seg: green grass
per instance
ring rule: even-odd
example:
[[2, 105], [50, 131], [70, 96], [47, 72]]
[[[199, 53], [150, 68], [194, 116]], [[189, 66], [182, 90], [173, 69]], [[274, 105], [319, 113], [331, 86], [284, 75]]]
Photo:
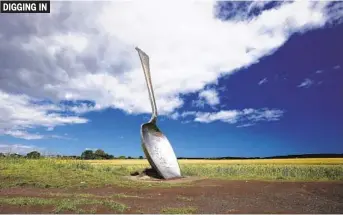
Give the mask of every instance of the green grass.
[[217, 178], [237, 180], [277, 180], [300, 181], [343, 181], [343, 165], [306, 165], [264, 164], [204, 164], [200, 165], [194, 164], [190, 164], [182, 166], [182, 172], [184, 175], [195, 176], [205, 176], [211, 178]]
[[[48, 198], [26, 197], [0, 197], [0, 205], [7, 204], [7, 205], [24, 206], [54, 206], [54, 213], [72, 212], [73, 213], [95, 213], [98, 205], [104, 206], [110, 209], [114, 213], [121, 213], [125, 211], [128, 207], [125, 205], [108, 199], [106, 200], [89, 199], [83, 198]], [[93, 206], [89, 209], [85, 209], [85, 206]]]
[[[126, 179], [122, 176], [126, 176], [135, 171], [141, 171], [149, 165], [138, 164], [120, 165], [98, 164], [91, 164], [81, 160], [74, 160], [40, 159], [36, 160], [19, 158], [0, 158], [0, 188], [9, 187], [18, 187], [23, 186], [27, 187], [52, 188], [69, 188], [100, 187], [108, 185], [123, 186], [146, 188], [161, 186], [165, 187], [180, 186], [185, 186], [189, 184], [154, 183], [139, 182]], [[197, 176], [209, 178], [216, 178], [238, 180], [273, 180], [306, 181], [343, 181], [343, 164], [326, 165], [310, 164], [305, 165], [293, 164], [213, 164], [200, 163], [202, 164], [181, 164], [181, 171], [184, 176]]]
[[134, 182], [122, 179], [122, 176], [128, 175], [135, 170], [139, 170], [140, 167], [120, 166], [115, 166], [115, 167], [103, 165], [103, 166], [89, 164], [82, 161], [77, 161], [73, 160], [60, 162], [62, 161], [51, 159], [43, 159], [35, 160], [2, 158], [4, 159], [0, 159], [0, 187], [8, 187], [27, 186], [44, 188], [55, 187], [53, 188], [84, 187], [93, 187], [117, 184], [131, 186]]
[[169, 208], [163, 208], [161, 211], [161, 213], [166, 214], [192, 214], [196, 213], [197, 209], [198, 208], [190, 207], [185, 207], [177, 208], [173, 208], [167, 207]]

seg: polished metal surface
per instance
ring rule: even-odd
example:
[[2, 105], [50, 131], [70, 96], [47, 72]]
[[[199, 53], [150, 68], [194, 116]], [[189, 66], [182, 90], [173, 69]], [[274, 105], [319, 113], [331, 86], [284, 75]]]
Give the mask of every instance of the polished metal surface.
[[157, 109], [151, 79], [149, 64], [149, 56], [140, 49], [136, 47], [141, 61], [147, 85], [149, 94], [150, 101], [152, 108], [152, 114], [151, 118], [148, 123], [143, 124], [141, 127], [141, 135], [142, 147], [145, 154], [151, 166], [165, 179], [170, 179], [174, 178], [181, 177], [181, 173], [177, 158], [171, 145], [167, 138], [156, 125], [157, 119]]

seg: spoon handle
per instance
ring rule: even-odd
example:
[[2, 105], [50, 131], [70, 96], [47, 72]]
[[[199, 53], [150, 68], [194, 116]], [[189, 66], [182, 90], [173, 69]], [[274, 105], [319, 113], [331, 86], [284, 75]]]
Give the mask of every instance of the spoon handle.
[[140, 58], [144, 73], [148, 89], [149, 93], [150, 102], [152, 107], [152, 116], [149, 122], [154, 123], [156, 122], [157, 118], [157, 110], [152, 83], [151, 79], [149, 63], [149, 57], [147, 54], [137, 47], [135, 49], [137, 50]]

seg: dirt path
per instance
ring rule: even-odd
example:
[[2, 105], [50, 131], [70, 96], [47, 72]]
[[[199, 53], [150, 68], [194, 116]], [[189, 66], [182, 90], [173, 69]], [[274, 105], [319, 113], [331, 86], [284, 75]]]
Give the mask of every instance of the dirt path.
[[[167, 208], [193, 208], [188, 212], [199, 213], [293, 213], [343, 213], [343, 182], [273, 182], [210, 180], [206, 179], [193, 182], [193, 186], [166, 188], [154, 188], [144, 189], [115, 187], [93, 188], [78, 190], [56, 189], [18, 188], [0, 189], [0, 197], [31, 197], [54, 198], [61, 198], [61, 195], [76, 195], [87, 194], [89, 198], [110, 198], [129, 207], [124, 213], [159, 213]], [[0, 213], [53, 213], [51, 207], [47, 206], [23, 206], [0, 204]], [[98, 207], [95, 213], [112, 213], [114, 212], [103, 207]]]

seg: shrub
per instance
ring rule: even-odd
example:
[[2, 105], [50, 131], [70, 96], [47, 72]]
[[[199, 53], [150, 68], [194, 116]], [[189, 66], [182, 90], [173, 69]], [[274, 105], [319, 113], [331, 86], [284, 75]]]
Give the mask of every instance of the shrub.
[[36, 159], [40, 158], [41, 154], [37, 151], [33, 151], [29, 153], [26, 155], [27, 158], [32, 159]]

